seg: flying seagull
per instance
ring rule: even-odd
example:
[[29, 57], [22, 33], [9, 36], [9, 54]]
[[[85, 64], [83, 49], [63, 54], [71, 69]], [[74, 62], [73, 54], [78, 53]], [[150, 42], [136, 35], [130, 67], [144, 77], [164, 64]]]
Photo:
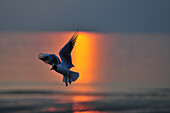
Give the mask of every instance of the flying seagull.
[[59, 73], [63, 75], [63, 83], [64, 81], [67, 88], [68, 84], [68, 81], [71, 85], [71, 82], [76, 81], [78, 79], [79, 75], [79, 73], [71, 71], [70, 72], [70, 68], [74, 67], [74, 65], [72, 63], [71, 52], [75, 44], [79, 33], [77, 32], [80, 30], [76, 30], [74, 34], [66, 45], [60, 50], [59, 55], [61, 59], [61, 62], [60, 59], [54, 54], [48, 54], [40, 53], [38, 57], [39, 57], [39, 59], [52, 66], [53, 67], [49, 70], [54, 70]]

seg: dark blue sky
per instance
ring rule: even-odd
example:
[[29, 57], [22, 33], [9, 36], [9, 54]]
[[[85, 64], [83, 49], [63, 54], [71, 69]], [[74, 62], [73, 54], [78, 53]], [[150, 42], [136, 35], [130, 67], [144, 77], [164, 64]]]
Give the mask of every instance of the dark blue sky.
[[74, 30], [76, 25], [82, 30], [92, 31], [125, 32], [170, 32], [170, 0], [0, 0], [0, 30], [13, 30], [44, 31], [70, 30]]

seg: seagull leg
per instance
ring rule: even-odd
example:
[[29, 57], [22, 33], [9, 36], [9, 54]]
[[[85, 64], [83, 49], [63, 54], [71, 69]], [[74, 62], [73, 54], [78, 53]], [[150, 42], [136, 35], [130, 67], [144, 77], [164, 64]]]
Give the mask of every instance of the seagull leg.
[[69, 81], [70, 85], [71, 83], [70, 77], [71, 78], [69, 75]]
[[67, 77], [65, 77], [66, 81], [65, 82], [66, 88], [68, 86], [67, 79]]
[[66, 87], [69, 85], [67, 84], [69, 83], [65, 82]]

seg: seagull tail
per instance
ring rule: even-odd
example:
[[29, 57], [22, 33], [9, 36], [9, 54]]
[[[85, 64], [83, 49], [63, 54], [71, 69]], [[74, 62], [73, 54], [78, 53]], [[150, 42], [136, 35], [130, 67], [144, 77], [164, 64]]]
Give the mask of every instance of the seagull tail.
[[[70, 76], [70, 81], [73, 82], [77, 80], [79, 76], [79, 73], [71, 71]], [[64, 76], [63, 78], [63, 82], [66, 82], [66, 80]], [[69, 82], [69, 77], [67, 77], [67, 82]]]

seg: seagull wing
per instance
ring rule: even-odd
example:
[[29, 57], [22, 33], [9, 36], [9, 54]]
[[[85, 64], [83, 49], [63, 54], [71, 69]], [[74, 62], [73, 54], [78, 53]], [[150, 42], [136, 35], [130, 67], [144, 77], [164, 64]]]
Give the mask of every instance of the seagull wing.
[[57, 65], [61, 63], [60, 59], [54, 54], [46, 54], [40, 53], [38, 57], [40, 58], [38, 59], [40, 59], [46, 63], [53, 66], [55, 63]]
[[60, 50], [59, 54], [63, 65], [67, 67], [68, 68], [74, 67], [73, 63], [72, 65], [71, 52], [76, 42], [78, 35], [78, 30], [76, 30], [76, 31], [72, 37], [66, 45]]

